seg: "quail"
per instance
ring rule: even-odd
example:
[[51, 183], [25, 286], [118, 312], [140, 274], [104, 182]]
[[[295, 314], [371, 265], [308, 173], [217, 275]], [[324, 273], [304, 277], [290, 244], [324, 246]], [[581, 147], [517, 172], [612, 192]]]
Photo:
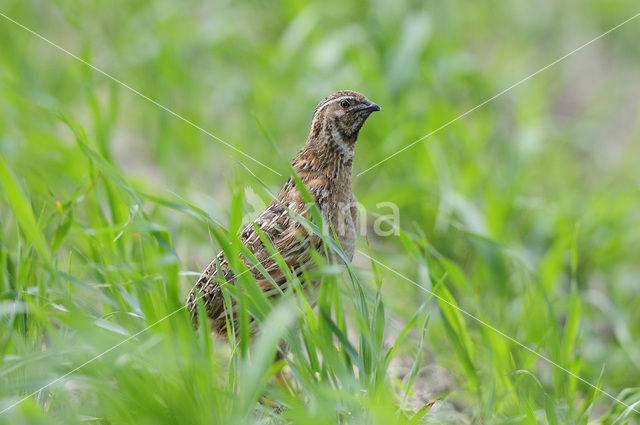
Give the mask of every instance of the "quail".
[[[380, 111], [380, 107], [358, 92], [343, 89], [325, 98], [315, 107], [309, 135], [305, 144], [291, 163], [293, 170], [304, 184], [321, 212], [324, 223], [330, 225], [348, 259], [352, 259], [355, 251], [357, 210], [356, 199], [352, 191], [352, 167], [354, 151], [359, 132], [369, 115], [375, 111]], [[259, 270], [247, 258], [241, 258], [267, 297], [277, 296], [288, 287], [287, 277], [268, 248], [263, 244], [260, 233], [266, 238], [279, 253], [293, 274], [298, 275], [314, 266], [311, 253], [314, 249], [321, 253], [322, 240], [292, 215], [291, 211], [311, 220], [310, 206], [304, 202], [303, 197], [296, 185], [294, 179], [290, 177], [275, 198], [256, 219], [241, 232], [240, 239], [261, 265], [263, 270]], [[221, 251], [206, 268], [189, 294], [186, 303], [193, 319], [197, 325], [197, 300], [201, 297], [208, 317], [211, 330], [220, 335], [227, 335], [227, 320], [236, 323], [234, 311], [227, 311], [222, 292], [222, 284], [234, 284], [235, 277], [225, 256]], [[265, 278], [264, 271], [268, 273], [271, 279]], [[230, 310], [236, 302], [232, 298]]]

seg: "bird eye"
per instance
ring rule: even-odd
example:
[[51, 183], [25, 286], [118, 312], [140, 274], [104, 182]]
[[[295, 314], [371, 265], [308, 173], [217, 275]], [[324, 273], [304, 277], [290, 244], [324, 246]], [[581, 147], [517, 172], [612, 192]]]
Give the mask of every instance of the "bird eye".
[[340, 107], [346, 108], [350, 106], [349, 102], [347, 100], [343, 100], [340, 105], [342, 106]]

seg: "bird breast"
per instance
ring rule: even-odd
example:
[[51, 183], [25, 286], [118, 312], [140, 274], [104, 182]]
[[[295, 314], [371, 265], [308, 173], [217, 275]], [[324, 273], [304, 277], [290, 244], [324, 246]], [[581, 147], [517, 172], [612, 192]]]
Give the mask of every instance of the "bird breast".
[[324, 204], [322, 210], [325, 223], [331, 223], [341, 246], [349, 261], [351, 261], [355, 252], [357, 236], [357, 204], [356, 199], [351, 191], [341, 191], [339, 190]]

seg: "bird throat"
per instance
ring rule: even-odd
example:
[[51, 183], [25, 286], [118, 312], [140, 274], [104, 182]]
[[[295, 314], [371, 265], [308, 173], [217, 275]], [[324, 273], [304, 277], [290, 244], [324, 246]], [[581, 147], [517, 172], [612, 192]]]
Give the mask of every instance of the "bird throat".
[[355, 141], [351, 144], [345, 140], [345, 137], [335, 126], [331, 127], [330, 144], [330, 148], [332, 147], [338, 151], [339, 155], [343, 156], [345, 160], [352, 160], [354, 152], [355, 145]]

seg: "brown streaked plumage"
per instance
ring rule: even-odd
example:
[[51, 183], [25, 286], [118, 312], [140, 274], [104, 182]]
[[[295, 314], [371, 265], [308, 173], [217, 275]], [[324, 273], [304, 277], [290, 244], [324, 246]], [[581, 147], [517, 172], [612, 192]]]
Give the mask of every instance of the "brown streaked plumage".
[[[355, 251], [357, 208], [351, 186], [353, 154], [359, 131], [367, 118], [374, 111], [379, 111], [380, 107], [361, 94], [350, 90], [345, 90], [334, 93], [322, 100], [315, 109], [309, 135], [305, 144], [292, 162], [294, 170], [308, 189], [322, 213], [323, 220], [333, 226], [342, 248], [350, 261]], [[315, 247], [320, 253], [321, 239], [310, 233], [290, 215], [286, 208], [310, 219], [310, 212], [292, 178], [289, 178], [272, 203], [249, 225], [241, 232], [241, 240], [283, 291], [288, 287], [285, 275], [262, 242], [254, 226], [258, 227], [278, 251], [294, 274], [300, 274], [303, 267], [312, 267], [311, 252]], [[221, 288], [222, 281], [233, 285], [235, 277], [222, 251], [207, 267], [188, 296], [187, 307], [196, 321], [196, 299], [202, 297], [213, 331], [222, 335], [226, 334], [226, 319], [235, 320], [233, 313], [226, 311]], [[242, 259], [267, 296], [272, 296], [280, 293], [264, 275], [246, 259]]]

